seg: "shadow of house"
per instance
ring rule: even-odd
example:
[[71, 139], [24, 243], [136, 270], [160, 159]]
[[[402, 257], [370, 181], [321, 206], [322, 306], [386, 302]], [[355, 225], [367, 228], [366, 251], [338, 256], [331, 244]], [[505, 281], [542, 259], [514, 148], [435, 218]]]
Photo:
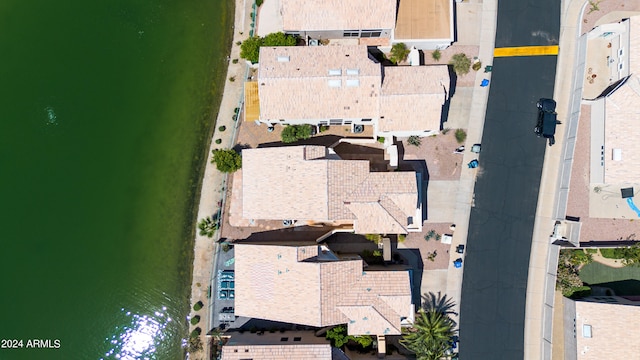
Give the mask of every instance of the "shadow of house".
[[394, 259], [411, 268], [412, 296], [412, 303], [416, 306], [416, 310], [421, 306], [422, 302], [421, 286], [424, 264], [422, 260], [422, 256], [419, 249], [399, 248], [397, 247], [398, 243], [397, 237], [393, 236], [391, 243], [392, 251]]
[[427, 196], [427, 192], [429, 181], [429, 173], [426, 161], [424, 160], [404, 160], [405, 149], [402, 141], [396, 141], [395, 144], [398, 150], [398, 171], [414, 171], [422, 176], [421, 189], [418, 189], [419, 193], [423, 195], [421, 197], [422, 205], [422, 221], [424, 222], [427, 218], [428, 213], [427, 208], [428, 201]]
[[448, 69], [450, 82], [449, 85], [449, 92], [446, 100], [442, 107], [441, 117], [440, 122], [440, 130], [444, 130], [444, 123], [447, 122], [449, 115], [451, 102], [451, 98], [454, 96], [456, 89], [457, 75], [453, 69], [452, 64], [447, 66]]
[[594, 284], [585, 284], [591, 287], [595, 287], [608, 288], [614, 291], [616, 296], [635, 296], [640, 295], [640, 280], [632, 279], [625, 280], [621, 280], [617, 281]]
[[268, 320], [256, 318], [250, 318], [245, 322], [241, 325], [235, 328], [237, 331], [242, 332], [248, 331], [253, 333], [268, 332], [280, 332], [302, 330], [306, 330], [317, 331], [319, 328], [303, 325]]
[[334, 150], [341, 159], [346, 160], [365, 160], [369, 161], [369, 169], [374, 172], [387, 171], [387, 166], [389, 162], [385, 159], [385, 151], [382, 149], [359, 145], [352, 144], [343, 142], [334, 147]]
[[285, 228], [258, 232], [254, 232], [244, 239], [234, 241], [234, 243], [252, 243], [271, 244], [300, 245], [312, 245], [316, 244], [316, 240], [336, 228], [335, 227], [318, 225], [320, 226], [314, 226], [304, 225], [302, 226], [296, 226]]
[[292, 143], [274, 142], [258, 144], [258, 148], [280, 147], [287, 146], [313, 145], [318, 145], [328, 147], [338, 142], [339, 140], [345, 138], [340, 136], [334, 135], [316, 135], [308, 139], [302, 140], [297, 141]]

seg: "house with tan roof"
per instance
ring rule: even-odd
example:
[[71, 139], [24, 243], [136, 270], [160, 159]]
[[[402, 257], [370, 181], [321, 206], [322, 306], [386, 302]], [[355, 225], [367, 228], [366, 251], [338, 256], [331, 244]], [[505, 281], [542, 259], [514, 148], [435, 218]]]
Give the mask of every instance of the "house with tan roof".
[[395, 25], [396, 17], [396, 0], [337, 0], [315, 1], [291, 0], [279, 0], [279, 6], [282, 22], [283, 32], [305, 38], [309, 37], [315, 39], [362, 38], [389, 38]]
[[[588, 35], [588, 63], [586, 88], [593, 87], [590, 91], [595, 98], [591, 102], [591, 154], [590, 183], [595, 186], [608, 187], [636, 187], [636, 192], [640, 186], [640, 141], [640, 109], [637, 105], [640, 101], [640, 16], [635, 16], [617, 23], [602, 25], [593, 29]], [[594, 49], [604, 50], [607, 56], [593, 53]]]
[[631, 359], [638, 358], [640, 351], [640, 343], [637, 338], [638, 330], [638, 324], [640, 320], [640, 302], [617, 296], [592, 296], [579, 301], [563, 298], [564, 312], [564, 360], [596, 360], [616, 358], [625, 359]]
[[257, 81], [246, 85], [247, 98], [253, 99], [246, 106], [253, 104], [254, 110], [244, 112], [256, 114], [249, 121], [255, 120], [272, 125], [276, 124], [347, 125], [372, 126], [374, 135], [383, 137], [400, 136], [427, 136], [439, 133], [443, 107], [448, 100], [450, 78], [447, 65], [382, 67], [369, 53], [366, 46], [292, 47], [261, 47]]
[[243, 150], [242, 187], [242, 218], [253, 220], [292, 220], [352, 226], [354, 232], [361, 234], [403, 234], [422, 231], [422, 190], [421, 175], [413, 171], [401, 172], [371, 172], [367, 160], [344, 160], [324, 146], [293, 146], [283, 147], [248, 149]]
[[365, 263], [358, 257], [342, 258], [323, 245], [297, 246], [252, 244], [239, 242], [235, 244], [235, 315], [319, 327], [346, 324], [349, 335], [400, 335], [402, 327], [412, 322], [415, 310], [412, 300], [410, 272], [406, 269], [374, 271], [364, 267]]
[[444, 49], [454, 41], [454, 3], [450, 0], [432, 0], [428, 1], [418, 0], [334, 0], [320, 1], [284, 0], [266, 0], [261, 9], [261, 20], [266, 13], [269, 21], [259, 21], [258, 26], [258, 34], [262, 36], [272, 32], [282, 31], [288, 34], [299, 36], [313, 44], [322, 39], [355, 39], [362, 43], [381, 45], [403, 42], [409, 47], [414, 46], [419, 49], [425, 50]]
[[[278, 360], [285, 359], [308, 360], [318, 360], [347, 359], [346, 355], [341, 358], [339, 355], [345, 355], [338, 349], [332, 348], [327, 338], [315, 336], [313, 331], [286, 331], [276, 333], [266, 332], [258, 335], [247, 332], [242, 333], [234, 332], [226, 333], [226, 335], [232, 334], [222, 348], [221, 360], [241, 360], [245, 359], [260, 360]], [[334, 357], [333, 354], [338, 355]]]

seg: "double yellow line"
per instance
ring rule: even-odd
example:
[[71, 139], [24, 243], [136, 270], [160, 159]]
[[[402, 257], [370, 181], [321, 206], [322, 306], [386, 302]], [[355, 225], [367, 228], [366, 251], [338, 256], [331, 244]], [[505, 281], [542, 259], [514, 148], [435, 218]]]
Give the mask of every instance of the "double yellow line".
[[534, 46], [512, 47], [494, 48], [494, 57], [504, 57], [527, 56], [535, 56], [554, 55], [558, 55], [558, 48], [557, 44], [552, 46]]

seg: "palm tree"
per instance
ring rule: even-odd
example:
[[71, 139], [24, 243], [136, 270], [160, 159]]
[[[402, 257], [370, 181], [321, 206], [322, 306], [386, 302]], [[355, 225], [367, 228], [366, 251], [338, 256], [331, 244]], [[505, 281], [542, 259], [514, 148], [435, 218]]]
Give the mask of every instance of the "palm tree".
[[452, 310], [455, 305], [452, 299], [447, 297], [447, 295], [442, 296], [440, 291], [437, 295], [431, 292], [423, 294], [422, 300], [423, 298], [422, 308], [427, 311], [432, 310], [439, 312], [446, 315], [459, 315]]
[[450, 348], [456, 331], [454, 330], [455, 322], [446, 314], [433, 309], [426, 310], [420, 309], [412, 327], [404, 331], [403, 336], [400, 342], [404, 347], [416, 354], [418, 360], [438, 360], [445, 356], [446, 351]]

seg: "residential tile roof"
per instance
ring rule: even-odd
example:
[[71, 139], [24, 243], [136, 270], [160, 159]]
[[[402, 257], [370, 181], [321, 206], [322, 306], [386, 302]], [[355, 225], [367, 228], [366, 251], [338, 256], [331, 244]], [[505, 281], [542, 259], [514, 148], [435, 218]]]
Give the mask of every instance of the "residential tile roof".
[[[301, 251], [314, 253], [313, 246], [298, 247], [246, 244], [237, 243], [235, 247], [235, 311], [237, 315], [320, 327], [341, 324], [348, 324], [348, 334], [357, 335], [397, 335], [401, 333], [401, 321], [403, 317], [411, 317], [414, 310], [411, 300], [411, 287], [409, 274], [406, 270], [398, 271], [364, 271], [362, 260], [319, 261], [317, 257], [307, 258], [301, 261], [299, 255]], [[319, 246], [315, 246], [317, 255]], [[267, 287], [272, 290], [264, 292]]]
[[261, 47], [258, 76], [260, 103], [260, 119], [276, 122], [280, 119], [324, 119], [373, 118], [377, 116], [381, 81], [380, 65], [369, 59], [366, 46], [321, 46], [315, 47], [302, 46], [298, 47]]
[[381, 90], [380, 105], [380, 120], [378, 124], [378, 130], [382, 132], [391, 131], [439, 131], [442, 107], [446, 101], [449, 90], [449, 73], [446, 65], [431, 65], [416, 67], [406, 66], [388, 67], [384, 68], [384, 78]]
[[406, 227], [414, 221], [409, 221], [419, 207], [416, 172], [369, 172], [369, 161], [355, 160], [341, 160], [320, 158], [320, 154], [327, 154], [327, 149], [321, 146], [294, 146], [287, 147], [249, 149], [243, 150], [243, 218], [250, 219], [284, 220], [286, 219], [340, 222], [353, 222], [356, 233], [407, 233]]
[[261, 48], [258, 78], [260, 105], [260, 117], [262, 121], [277, 123], [281, 120], [295, 119], [315, 122], [328, 119], [380, 119], [378, 126], [381, 131], [410, 131], [439, 130], [442, 107], [447, 98], [449, 83], [448, 67], [444, 65], [383, 67], [368, 54], [366, 45], [353, 46], [283, 47]]
[[399, 2], [399, 6], [396, 26], [394, 32], [394, 38], [399, 40], [426, 39], [449, 39], [453, 40], [453, 29], [452, 25], [453, 17], [453, 2], [449, 0], [432, 0], [428, 1], [414, 0], [403, 0]]
[[[575, 307], [576, 317], [575, 321], [576, 353], [578, 360], [592, 360], [611, 359], [614, 353], [614, 358], [625, 359], [636, 359], [640, 353], [640, 342], [638, 336], [637, 325], [640, 321], [640, 306], [580, 301], [575, 301]], [[591, 337], [585, 337], [584, 330], [584, 325], [590, 326]]]
[[396, 16], [396, 1], [390, 0], [356, 0], [346, 1], [336, 0], [314, 1], [292, 0], [281, 0], [281, 10], [283, 22], [283, 30], [288, 31], [317, 31], [375, 29], [394, 29]]
[[629, 61], [629, 73], [634, 74], [640, 74], [640, 15], [636, 15], [629, 18], [629, 46], [628, 51]]
[[226, 346], [222, 346], [222, 360], [244, 360], [248, 359], [255, 360], [281, 360], [285, 359], [308, 360], [332, 360], [332, 350], [330, 344], [288, 344], [286, 345], [248, 345]]
[[[612, 184], [640, 183], [640, 138], [640, 102], [640, 76], [635, 74], [630, 76], [626, 83], [605, 99], [605, 119], [604, 144], [605, 150], [604, 179], [605, 183]], [[613, 151], [618, 148], [621, 152], [621, 161], [613, 160]]]

